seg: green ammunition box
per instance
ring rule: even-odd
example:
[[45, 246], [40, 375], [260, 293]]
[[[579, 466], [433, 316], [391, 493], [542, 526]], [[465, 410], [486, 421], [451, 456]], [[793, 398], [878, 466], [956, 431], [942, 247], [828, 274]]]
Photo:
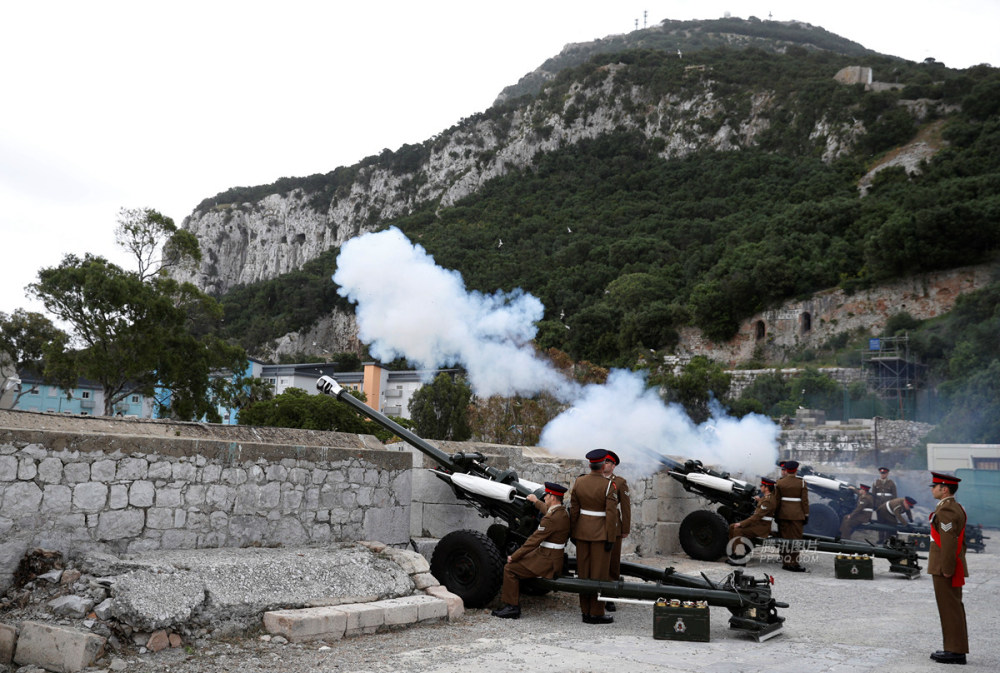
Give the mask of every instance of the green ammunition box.
[[671, 606], [669, 602], [661, 599], [654, 604], [653, 619], [653, 631], [654, 639], [706, 642], [710, 642], [710, 609], [706, 603], [703, 607], [679, 606]]
[[874, 577], [872, 557], [854, 558], [850, 556], [846, 556], [842, 557], [838, 556], [835, 560], [835, 575], [838, 579], [861, 580], [873, 580]]

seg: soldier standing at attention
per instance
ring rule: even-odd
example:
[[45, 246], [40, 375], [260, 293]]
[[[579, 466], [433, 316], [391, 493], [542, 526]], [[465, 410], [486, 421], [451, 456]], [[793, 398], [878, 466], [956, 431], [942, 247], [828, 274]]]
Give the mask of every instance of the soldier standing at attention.
[[[787, 459], [781, 467], [781, 478], [775, 483], [775, 518], [778, 523], [780, 537], [789, 540], [802, 540], [804, 526], [808, 521], [809, 509], [807, 485], [804, 480], [796, 476], [799, 465], [797, 461]], [[786, 551], [783, 560], [782, 568], [794, 572], [808, 572], [798, 561], [799, 551], [794, 548]]]
[[[577, 549], [577, 574], [582, 579], [609, 580], [611, 551], [618, 532], [617, 516], [619, 503], [617, 488], [614, 481], [603, 477], [603, 468], [607, 455], [607, 450], [597, 449], [585, 454], [590, 466], [590, 472], [577, 478], [572, 487], [570, 514], [572, 537]], [[613, 617], [605, 614], [604, 601], [599, 601], [596, 594], [580, 594], [582, 621], [589, 624], [607, 624], [613, 622]]]
[[956, 477], [932, 472], [932, 496], [939, 501], [935, 510], [930, 516], [932, 542], [929, 550], [927, 573], [931, 575], [942, 628], [944, 649], [932, 654], [930, 658], [940, 663], [966, 664], [966, 656], [969, 650], [966, 618], [962, 596], [962, 587], [969, 574], [966, 562], [965, 529], [967, 518], [965, 510], [955, 499], [954, 495], [961, 480]]
[[[897, 498], [897, 489], [893, 480], [888, 476], [890, 471], [888, 467], [878, 467], [880, 477], [873, 483], [873, 493], [876, 511], [885, 503]], [[879, 531], [878, 536], [878, 540], [881, 545], [889, 536], [885, 531]], [[893, 524], [892, 518], [883, 521], [881, 517], [877, 516], [878, 523]]]
[[[737, 537], [758, 538], [766, 538], [770, 536], [772, 523], [774, 519], [774, 499], [773, 492], [775, 481], [765, 477], [760, 481], [761, 495], [757, 496], [757, 503], [754, 513], [748, 518], [742, 521], [734, 523], [729, 526], [729, 539], [731, 540]], [[744, 565], [740, 562], [731, 557], [726, 559], [726, 563], [730, 565]]]
[[[612, 549], [609, 570], [609, 579], [614, 580], [620, 579], [620, 563], [623, 538], [627, 537], [630, 531], [631, 515], [631, 507], [629, 491], [627, 481], [622, 477], [614, 474], [614, 470], [620, 463], [620, 459], [615, 452], [608, 449], [602, 472], [604, 476], [615, 483], [619, 498], [619, 504], [617, 517], [618, 521], [618, 532]], [[617, 610], [613, 601], [606, 601], [605, 606], [606, 611], [613, 612]]]
[[519, 595], [520, 579], [538, 577], [555, 578], [562, 572], [564, 552], [570, 533], [570, 518], [563, 505], [563, 498], [567, 490], [565, 486], [545, 481], [545, 495], [541, 501], [532, 493], [526, 497], [544, 515], [535, 531], [522, 546], [509, 556], [503, 570], [503, 581], [501, 593], [502, 606], [491, 613], [494, 617], [516, 619], [520, 617]]
[[870, 521], [875, 508], [874, 503], [874, 499], [870, 492], [870, 486], [865, 484], [860, 484], [857, 504], [854, 510], [844, 517], [840, 530], [840, 537], [845, 540], [849, 540], [854, 530], [858, 527]]

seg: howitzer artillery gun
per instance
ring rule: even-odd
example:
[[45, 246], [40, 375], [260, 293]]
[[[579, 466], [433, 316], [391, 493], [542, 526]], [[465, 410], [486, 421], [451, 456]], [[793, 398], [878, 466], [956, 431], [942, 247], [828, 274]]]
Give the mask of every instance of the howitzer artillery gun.
[[[810, 492], [826, 499], [825, 503], [810, 504], [810, 523], [805, 529], [806, 533], [828, 537], [838, 537], [841, 520], [853, 511], [857, 501], [857, 490], [849, 484], [831, 475], [816, 471], [811, 466], [801, 465], [798, 471], [799, 476], [808, 484]], [[879, 532], [898, 537], [914, 543], [918, 551], [925, 551], [929, 549], [930, 541], [930, 528], [928, 524], [914, 522], [901, 526], [876, 522], [873, 518], [871, 522], [859, 526], [858, 530]], [[984, 537], [981, 526], [967, 525], [965, 539], [967, 548], [977, 553], [985, 550]]]
[[[468, 607], [483, 607], [495, 597], [501, 585], [504, 560], [527, 540], [538, 526], [537, 510], [525, 497], [532, 493], [541, 499], [545, 492], [542, 485], [519, 478], [514, 470], [503, 470], [487, 465], [487, 457], [479, 453], [447, 454], [351, 395], [331, 377], [323, 376], [317, 382], [317, 390], [347, 404], [359, 413], [389, 430], [439, 464], [430, 471], [449, 485], [457, 498], [476, 508], [481, 516], [502, 520], [490, 526], [486, 534], [471, 530], [456, 530], [445, 535], [437, 544], [431, 558], [431, 572], [450, 591], [460, 596]], [[730, 610], [730, 628], [749, 633], [761, 642], [780, 633], [785, 618], [777, 615], [777, 609], [789, 606], [771, 597], [772, 577], [758, 579], [740, 570], [729, 573], [725, 579], [714, 582], [703, 574], [695, 576], [678, 573], [672, 568], [659, 570], [633, 563], [621, 562], [621, 576], [643, 580], [638, 582], [606, 581], [577, 578], [569, 574], [576, 571], [576, 559], [568, 556], [564, 563], [564, 576], [551, 579], [536, 578], [521, 586], [528, 590], [597, 594], [604, 600], [620, 599], [651, 603], [659, 598], [675, 598], [687, 601], [700, 600]]]
[[[751, 517], [756, 507], [755, 497], [759, 490], [747, 482], [733, 478], [726, 472], [720, 472], [706, 468], [697, 460], [678, 461], [661, 455], [660, 462], [668, 468], [668, 473], [688, 491], [695, 493], [718, 505], [718, 511], [698, 510], [685, 517], [680, 526], [680, 543], [685, 552], [693, 558], [703, 560], [719, 560], [725, 553], [728, 542], [728, 525]], [[900, 573], [909, 578], [919, 575], [921, 569], [915, 545], [898, 538], [891, 538], [883, 545], [878, 546], [867, 543], [840, 540], [836, 535], [829, 536], [806, 532], [803, 537], [808, 543], [809, 550], [829, 553], [864, 554], [886, 559], [890, 562], [890, 571]], [[769, 542], [777, 544], [786, 543], [789, 548], [798, 542], [769, 538]], [[810, 504], [810, 520], [814, 507]]]

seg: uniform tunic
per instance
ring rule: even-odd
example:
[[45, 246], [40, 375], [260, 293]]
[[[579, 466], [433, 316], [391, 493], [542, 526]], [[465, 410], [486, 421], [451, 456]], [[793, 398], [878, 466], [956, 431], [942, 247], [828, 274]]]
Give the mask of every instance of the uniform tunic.
[[740, 522], [738, 529], [734, 523], [729, 526], [729, 538], [732, 539], [739, 536], [765, 538], [771, 534], [771, 525], [774, 518], [774, 494], [764, 494], [758, 501], [754, 513], [748, 518]]
[[862, 491], [858, 498], [858, 502], [854, 510], [844, 517], [840, 530], [840, 537], [843, 539], [849, 539], [854, 530], [859, 526], [869, 522], [871, 519], [875, 508], [873, 496], [870, 493]]
[[876, 508], [889, 501], [898, 497], [897, 492], [897, 488], [893, 480], [889, 478], [879, 478], [874, 483], [872, 487], [871, 492], [875, 500], [875, 506]]
[[[504, 566], [501, 600], [508, 605], [519, 605], [519, 580], [524, 578], [541, 577], [549, 578], [558, 576], [562, 572], [565, 545], [570, 535], [570, 522], [568, 513], [562, 504], [558, 503], [548, 508], [535, 531], [522, 546], [511, 555], [511, 560]], [[543, 501], [538, 501], [533, 504], [540, 512], [546, 509]]]
[[932, 540], [929, 551], [927, 573], [931, 575], [943, 633], [943, 650], [966, 655], [969, 651], [966, 618], [962, 596], [964, 578], [970, 576], [966, 565], [964, 536], [967, 519], [965, 511], [951, 495], [940, 500], [930, 519]]
[[[774, 494], [775, 500], [775, 517], [778, 523], [780, 537], [789, 540], [800, 540], [803, 536], [804, 522], [809, 513], [808, 492], [806, 482], [793, 474], [787, 474], [776, 481]], [[797, 566], [799, 551], [792, 549], [783, 557], [783, 565]]]
[[622, 544], [622, 538], [630, 534], [631, 518], [631, 505], [628, 485], [625, 479], [617, 475], [612, 475], [619, 497], [618, 518], [619, 530], [612, 548], [609, 570], [609, 578], [616, 580], [620, 578], [620, 563]]
[[[611, 548], [618, 534], [619, 526], [617, 521], [619, 502], [619, 495], [614, 481], [606, 478], [597, 470], [577, 478], [572, 487], [570, 508], [571, 534], [577, 549], [577, 574], [582, 579], [609, 580]], [[597, 593], [591, 594], [580, 594], [580, 604], [583, 615], [604, 616], [604, 601], [597, 601]]]
[[912, 513], [905, 506], [905, 498], [896, 498], [882, 504], [877, 509], [878, 522], [890, 525], [903, 526], [908, 524], [907, 518], [912, 523]]

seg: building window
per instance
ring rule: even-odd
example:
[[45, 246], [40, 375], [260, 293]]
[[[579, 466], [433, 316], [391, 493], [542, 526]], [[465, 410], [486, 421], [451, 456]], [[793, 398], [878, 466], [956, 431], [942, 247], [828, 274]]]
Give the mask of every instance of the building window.
[[89, 399], [90, 397], [90, 392], [88, 391], [81, 391], [81, 399]]
[[32, 388], [29, 392], [29, 394], [34, 395], [39, 395], [40, 393], [40, 391], [36, 388]]
[[137, 404], [140, 402], [140, 398], [138, 395], [135, 395], [131, 396], [131, 401], [133, 404]]

